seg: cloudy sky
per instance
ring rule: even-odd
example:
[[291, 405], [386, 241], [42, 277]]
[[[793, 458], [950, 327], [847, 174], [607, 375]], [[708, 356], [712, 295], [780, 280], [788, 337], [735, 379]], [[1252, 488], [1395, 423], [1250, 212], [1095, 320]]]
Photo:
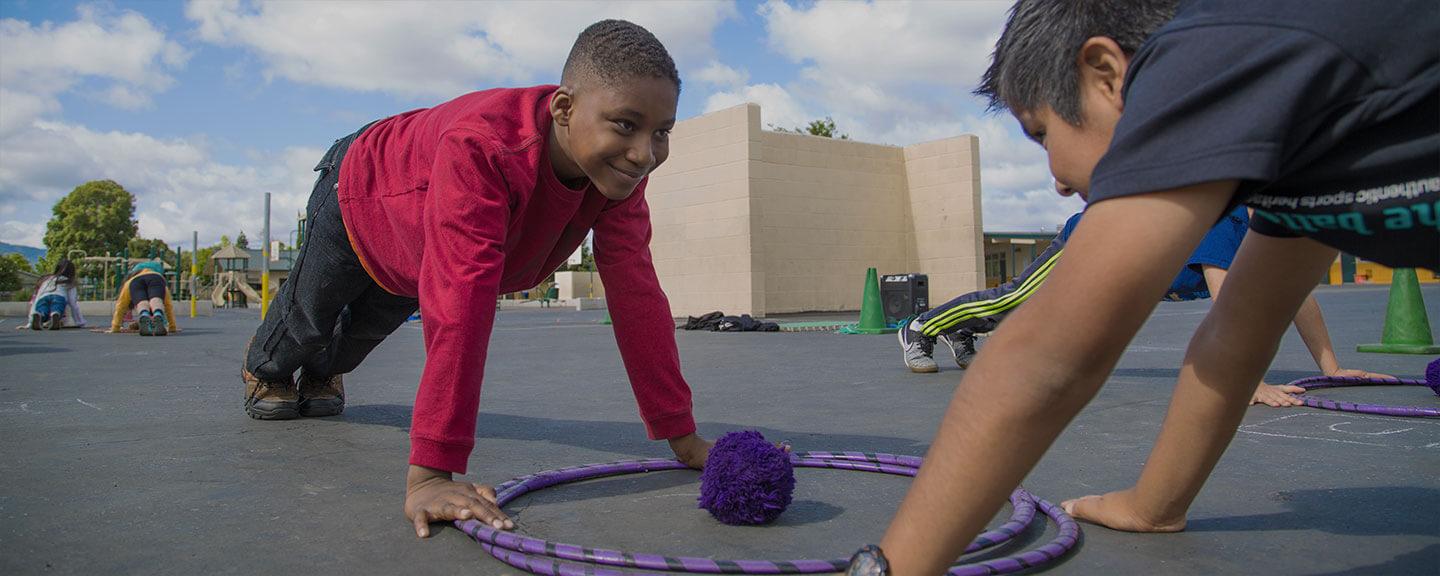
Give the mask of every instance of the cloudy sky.
[[681, 120], [749, 101], [761, 105], [763, 123], [792, 128], [829, 115], [851, 139], [902, 146], [971, 132], [981, 138], [984, 228], [988, 231], [1051, 230], [1081, 205], [1054, 194], [1042, 150], [1023, 138], [1011, 117], [987, 115], [971, 92], [998, 34], [1009, 2], [649, 1], [634, 2], [322, 1], [65, 2], [44, 0], [0, 0], [0, 241], [39, 247], [52, 205], [80, 183], [100, 179], [114, 179], [136, 196], [141, 235], [187, 246], [195, 230], [203, 247], [244, 230], [253, 240], [263, 232], [264, 192], [272, 193], [272, 237], [286, 239], [312, 185], [312, 168], [330, 141], [374, 119], [433, 105], [473, 89], [555, 83], [575, 34], [596, 20], [614, 17], [637, 22], [657, 34], [676, 58], [684, 84], [678, 112]]

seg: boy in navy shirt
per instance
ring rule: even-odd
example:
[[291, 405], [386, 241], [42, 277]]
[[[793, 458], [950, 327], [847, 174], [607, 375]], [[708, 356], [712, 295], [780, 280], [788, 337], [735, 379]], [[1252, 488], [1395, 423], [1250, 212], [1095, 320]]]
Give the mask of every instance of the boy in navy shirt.
[[1219, 297], [1191, 341], [1163, 427], [1135, 488], [1063, 503], [1073, 516], [1116, 529], [1143, 532], [1183, 531], [1186, 512], [1237, 430], [1255, 382], [1262, 377], [1290, 320], [1341, 250], [1390, 266], [1440, 269], [1440, 52], [1417, 45], [1418, 39], [1440, 37], [1440, 23], [1430, 0], [1388, 2], [1381, 8], [1351, 1], [1197, 0], [1176, 11], [1172, 2], [1023, 0], [1014, 7], [979, 90], [996, 109], [1010, 109], [1029, 136], [1048, 151], [1052, 173], [1068, 191], [1087, 194], [1090, 205], [1046, 284], [988, 342], [957, 389], [924, 464], [879, 547], [859, 551], [850, 573], [878, 574], [886, 556], [894, 576], [939, 575], [957, 558], [1078, 412], [1094, 397], [1182, 264], [1213, 225], [1239, 203], [1255, 207], [1255, 216]]

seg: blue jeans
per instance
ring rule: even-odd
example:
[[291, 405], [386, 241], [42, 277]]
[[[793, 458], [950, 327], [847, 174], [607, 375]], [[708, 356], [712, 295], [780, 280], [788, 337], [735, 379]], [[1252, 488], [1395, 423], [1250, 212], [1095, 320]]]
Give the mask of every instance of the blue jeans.
[[36, 303], [35, 309], [36, 313], [40, 315], [42, 319], [48, 319], [51, 314], [57, 314], [64, 315], [67, 307], [67, 299], [63, 296], [52, 294], [40, 298]]
[[386, 337], [406, 321], [418, 308], [418, 300], [391, 294], [379, 286], [364, 269], [349, 242], [337, 196], [340, 164], [351, 143], [364, 129], [336, 141], [315, 169], [320, 174], [307, 206], [308, 232], [287, 279], [280, 287], [250, 344], [244, 367], [262, 381], [288, 381], [298, 368], [319, 379], [350, 372]]

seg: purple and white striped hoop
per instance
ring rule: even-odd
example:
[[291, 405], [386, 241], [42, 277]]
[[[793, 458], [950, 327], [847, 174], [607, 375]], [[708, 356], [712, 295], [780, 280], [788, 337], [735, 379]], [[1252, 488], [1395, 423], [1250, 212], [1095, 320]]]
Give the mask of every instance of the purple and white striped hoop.
[[[454, 523], [479, 543], [483, 549], [505, 563], [530, 572], [548, 576], [616, 576], [660, 572], [695, 574], [805, 574], [841, 572], [847, 568], [848, 558], [825, 560], [721, 560], [633, 553], [553, 542], [495, 529], [474, 519]], [[1030, 525], [1037, 509], [1056, 522], [1059, 532], [1053, 540], [1038, 548], [1003, 558], [955, 565], [947, 572], [953, 576], [999, 575], [1030, 569], [1056, 560], [1071, 551], [1078, 541], [1079, 525], [1058, 506], [1037, 498], [1021, 488], [1011, 494], [1012, 516], [1004, 525], [981, 534], [966, 550], [967, 554], [991, 548], [1014, 538]], [[561, 484], [609, 476], [689, 468], [676, 460], [646, 459], [568, 467], [529, 475], [495, 486], [499, 507], [526, 493]], [[792, 465], [799, 467], [840, 469], [915, 476], [923, 459], [915, 457], [853, 452], [815, 452], [791, 454]]]
[[[1434, 408], [1364, 404], [1335, 401], [1306, 394], [1297, 397], [1307, 405], [1316, 408], [1391, 416], [1440, 418], [1440, 409]], [[1356, 386], [1402, 385], [1413, 385], [1426, 386], [1425, 381], [1410, 379], [1390, 379], [1324, 376], [1296, 380], [1289, 384], [1307, 389]]]

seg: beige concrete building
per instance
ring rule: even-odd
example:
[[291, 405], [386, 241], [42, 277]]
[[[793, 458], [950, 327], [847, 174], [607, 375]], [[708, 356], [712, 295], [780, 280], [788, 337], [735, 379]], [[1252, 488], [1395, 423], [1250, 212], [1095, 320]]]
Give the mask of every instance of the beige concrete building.
[[647, 193], [654, 229], [652, 247], [657, 271], [675, 316], [697, 315], [712, 311], [759, 316], [778, 313], [860, 310], [866, 269], [874, 266], [880, 274], [927, 273], [932, 301], [938, 302], [985, 285], [982, 233], [978, 138], [971, 135], [901, 147], [762, 130], [760, 107], [746, 104], [679, 122], [671, 134], [671, 156], [651, 177]]

